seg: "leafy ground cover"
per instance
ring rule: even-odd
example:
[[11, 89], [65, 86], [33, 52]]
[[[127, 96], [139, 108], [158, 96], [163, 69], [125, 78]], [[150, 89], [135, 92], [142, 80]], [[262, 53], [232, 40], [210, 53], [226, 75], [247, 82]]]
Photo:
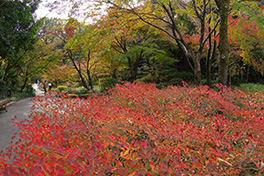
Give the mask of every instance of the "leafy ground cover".
[[238, 87], [238, 89], [239, 89], [247, 93], [250, 92], [260, 92], [264, 93], [264, 85], [262, 84], [248, 83], [246, 84], [245, 82], [244, 84], [240, 84]]
[[30, 119], [19, 122], [13, 121], [22, 131], [14, 136], [14, 141], [5, 154], [1, 152], [0, 165], [0, 173], [4, 175], [250, 175], [264, 175], [264, 126], [263, 119], [264, 111], [263, 107], [264, 102], [262, 93], [253, 93], [247, 94], [237, 89], [233, 90], [217, 84], [218, 91], [213, 90], [206, 86], [190, 87], [186, 84], [182, 87], [172, 86], [162, 89], [157, 89], [155, 85], [138, 82], [133, 84], [127, 83], [117, 86], [104, 95], [92, 95], [86, 99], [79, 99], [48, 97], [34, 99], [35, 103]]

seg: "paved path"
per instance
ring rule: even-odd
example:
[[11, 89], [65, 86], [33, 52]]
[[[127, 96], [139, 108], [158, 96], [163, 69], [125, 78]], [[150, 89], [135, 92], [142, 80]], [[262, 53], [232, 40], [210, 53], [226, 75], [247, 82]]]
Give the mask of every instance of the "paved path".
[[[32, 108], [33, 102], [29, 100], [32, 98], [25, 98], [27, 99], [23, 99], [11, 104], [7, 107], [8, 112], [5, 112], [5, 110], [0, 110], [0, 151], [3, 150], [5, 150], [9, 145], [10, 140], [11, 142], [11, 137], [13, 136], [15, 132], [18, 132], [18, 128], [14, 126], [10, 119], [15, 118], [13, 117], [17, 116], [17, 120], [20, 121], [26, 118], [27, 118], [31, 111], [31, 106]], [[33, 88], [35, 89], [36, 95], [43, 96], [43, 92], [39, 90], [37, 85], [35, 84], [33, 84]]]

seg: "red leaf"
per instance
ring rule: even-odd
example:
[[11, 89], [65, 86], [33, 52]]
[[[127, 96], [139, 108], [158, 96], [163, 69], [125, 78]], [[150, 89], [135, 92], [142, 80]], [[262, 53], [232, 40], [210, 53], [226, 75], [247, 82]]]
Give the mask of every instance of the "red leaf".
[[136, 168], [140, 166], [137, 164], [136, 164], [132, 166], [132, 168]]

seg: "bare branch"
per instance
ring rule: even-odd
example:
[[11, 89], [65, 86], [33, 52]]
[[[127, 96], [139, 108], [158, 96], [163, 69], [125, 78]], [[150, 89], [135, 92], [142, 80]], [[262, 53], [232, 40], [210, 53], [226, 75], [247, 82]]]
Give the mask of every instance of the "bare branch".
[[215, 31], [217, 26], [219, 25], [220, 21], [219, 19], [214, 27], [207, 36], [204, 40], [203, 42], [203, 46], [205, 44], [211, 34]]

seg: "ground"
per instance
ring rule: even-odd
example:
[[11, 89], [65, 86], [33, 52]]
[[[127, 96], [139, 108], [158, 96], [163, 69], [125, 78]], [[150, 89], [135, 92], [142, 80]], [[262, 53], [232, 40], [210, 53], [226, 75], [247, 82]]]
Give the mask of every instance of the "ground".
[[[11, 142], [11, 138], [14, 134], [14, 133], [18, 132], [18, 128], [14, 126], [13, 125], [10, 119], [14, 118], [16, 116], [19, 121], [23, 120], [23, 119], [27, 118], [31, 111], [31, 108], [33, 104], [33, 103], [30, 99], [32, 98], [26, 98], [10, 104], [8, 106], [8, 112], [5, 112], [5, 110], [0, 110], [0, 151], [3, 150], [5, 150], [9, 145], [10, 140]], [[36, 95], [39, 96], [43, 96], [43, 91], [39, 90], [37, 84], [34, 84], [32, 85], [35, 90]]]

